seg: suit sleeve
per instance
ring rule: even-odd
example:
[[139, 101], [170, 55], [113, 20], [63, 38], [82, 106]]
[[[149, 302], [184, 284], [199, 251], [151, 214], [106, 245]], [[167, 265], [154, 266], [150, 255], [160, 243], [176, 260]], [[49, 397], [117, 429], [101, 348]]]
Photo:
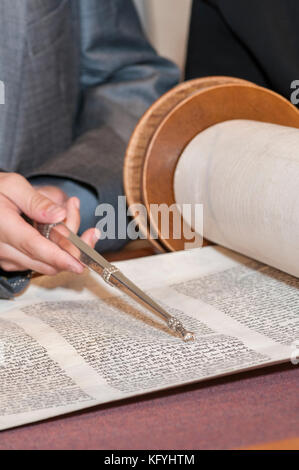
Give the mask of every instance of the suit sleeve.
[[100, 202], [108, 202], [115, 205], [117, 201], [117, 196], [123, 193], [122, 181], [123, 159], [128, 140], [138, 120], [152, 102], [178, 82], [179, 78], [179, 70], [173, 63], [157, 55], [144, 36], [138, 17], [131, 0], [85, 0], [77, 2], [77, 20], [80, 25], [81, 63], [81, 104], [76, 129], [76, 138], [72, 146], [65, 152], [46, 162], [39, 171], [44, 174], [57, 174], [54, 169], [59, 167], [59, 175], [88, 184], [96, 190]]

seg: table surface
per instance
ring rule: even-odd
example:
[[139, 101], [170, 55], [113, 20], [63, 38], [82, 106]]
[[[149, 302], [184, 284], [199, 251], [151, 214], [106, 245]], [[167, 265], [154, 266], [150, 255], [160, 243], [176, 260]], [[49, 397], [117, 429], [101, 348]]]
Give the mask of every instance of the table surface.
[[[299, 449], [299, 368], [289, 363], [211, 380], [166, 391], [159, 392], [100, 406], [0, 433], [0, 449], [97, 449], [114, 450], [153, 449], [158, 450], [177, 449], [232, 449], [243, 448], [264, 449]], [[116, 256], [111, 256], [111, 260], [134, 257], [127, 253]], [[139, 255], [151, 254], [144, 251], [147, 247], [142, 246]]]
[[0, 433], [0, 449], [97, 449], [114, 450], [153, 449], [157, 450], [176, 449], [227, 449], [246, 448], [299, 449], [298, 392], [299, 368], [290, 364], [284, 364], [208, 381], [167, 391], [160, 392], [101, 406]]

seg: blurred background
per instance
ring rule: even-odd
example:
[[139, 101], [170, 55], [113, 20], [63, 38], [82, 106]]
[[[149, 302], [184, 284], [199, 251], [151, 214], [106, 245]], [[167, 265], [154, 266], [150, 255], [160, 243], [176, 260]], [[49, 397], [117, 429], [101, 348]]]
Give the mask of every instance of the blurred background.
[[190, 17], [192, 0], [134, 0], [140, 16], [145, 31], [151, 43], [159, 53], [163, 56], [171, 59], [183, 70], [185, 62], [189, 23]]

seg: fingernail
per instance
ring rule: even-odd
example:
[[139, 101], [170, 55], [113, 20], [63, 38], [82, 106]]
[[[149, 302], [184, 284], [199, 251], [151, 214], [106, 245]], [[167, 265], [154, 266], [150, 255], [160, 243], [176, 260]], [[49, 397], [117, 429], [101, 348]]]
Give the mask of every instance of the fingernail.
[[84, 268], [81, 264], [77, 263], [72, 263], [70, 264], [69, 265], [69, 269], [72, 273], [73, 272], [77, 274], [81, 274], [84, 270]]
[[80, 199], [79, 198], [75, 198], [74, 201], [75, 206], [79, 211], [80, 209]]
[[55, 205], [50, 205], [47, 209], [47, 213], [53, 215], [57, 216], [57, 217], [61, 215], [61, 217], [64, 217], [65, 215], [65, 209], [62, 208], [62, 207]]
[[100, 239], [101, 235], [101, 231], [99, 229], [95, 228], [94, 235], [95, 240], [98, 241]]
[[98, 229], [93, 235], [91, 240], [91, 244], [93, 248], [94, 248], [99, 240], [100, 236], [100, 233]]

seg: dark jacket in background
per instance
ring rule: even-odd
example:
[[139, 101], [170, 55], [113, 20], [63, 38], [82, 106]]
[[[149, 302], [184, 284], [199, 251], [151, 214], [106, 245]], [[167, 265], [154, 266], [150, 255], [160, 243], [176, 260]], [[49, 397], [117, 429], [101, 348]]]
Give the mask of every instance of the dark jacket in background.
[[246, 79], [274, 90], [289, 99], [291, 94], [290, 86], [292, 81], [299, 79], [299, 0], [193, 0], [192, 14], [186, 70], [186, 79], [210, 75], [227, 75]]

